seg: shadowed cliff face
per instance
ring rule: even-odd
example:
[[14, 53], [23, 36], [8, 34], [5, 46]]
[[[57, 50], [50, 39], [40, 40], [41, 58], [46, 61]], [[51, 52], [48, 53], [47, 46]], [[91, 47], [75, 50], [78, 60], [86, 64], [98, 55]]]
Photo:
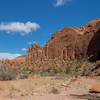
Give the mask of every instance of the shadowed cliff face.
[[100, 60], [100, 29], [99, 29], [92, 38], [90, 42], [89, 43], [89, 44], [87, 52], [88, 56], [90, 56], [90, 60], [93, 61]]
[[94, 34], [93, 35], [90, 41], [89, 42], [87, 53], [87, 54], [90, 58], [90, 61], [93, 61], [100, 60], [100, 19], [96, 20], [96, 22], [93, 28], [92, 29]]

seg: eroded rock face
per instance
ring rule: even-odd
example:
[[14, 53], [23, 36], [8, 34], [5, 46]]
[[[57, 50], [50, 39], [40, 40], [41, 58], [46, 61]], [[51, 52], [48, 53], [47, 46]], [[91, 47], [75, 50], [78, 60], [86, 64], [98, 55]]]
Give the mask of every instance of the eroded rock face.
[[45, 58], [43, 48], [39, 45], [32, 45], [32, 48], [31, 46], [27, 52], [26, 61], [26, 66], [29, 65], [34, 65], [34, 64], [39, 62], [40, 61], [44, 60]]
[[94, 55], [98, 58], [100, 58], [100, 43], [99, 45], [100, 41], [100, 19], [98, 19], [91, 21], [91, 22], [84, 26], [80, 28], [65, 28], [62, 30], [55, 33], [45, 46], [46, 51], [49, 51], [46, 54], [47, 58], [52, 59], [56, 58], [60, 58], [61, 60], [65, 59], [63, 60], [69, 60], [74, 59], [79, 57], [83, 57], [82, 58], [87, 55], [89, 56]]
[[86, 45], [87, 41], [85, 37], [84, 38], [83, 34], [77, 33], [76, 28], [64, 28], [64, 29], [60, 31], [55, 33], [45, 46], [44, 49], [49, 52], [46, 52], [46, 57], [49, 59], [53, 59], [57, 58], [61, 60], [69, 60], [74, 59], [78, 57], [84, 57], [86, 53], [87, 49]]
[[100, 44], [99, 46], [100, 40], [100, 19], [96, 19], [92, 21], [84, 26], [83, 26], [79, 28], [73, 27], [73, 28], [71, 27], [65, 28], [60, 31], [57, 32], [53, 34], [51, 38], [46, 44], [43, 48], [38, 45], [32, 45], [32, 46], [27, 52], [27, 54], [26, 61], [29, 66], [31, 63], [31, 65], [38, 61], [43, 61], [51, 59], [57, 59], [61, 61], [64, 60], [71, 60], [77, 58], [84, 58], [87, 54], [88, 56], [95, 55], [98, 57], [100, 56]]

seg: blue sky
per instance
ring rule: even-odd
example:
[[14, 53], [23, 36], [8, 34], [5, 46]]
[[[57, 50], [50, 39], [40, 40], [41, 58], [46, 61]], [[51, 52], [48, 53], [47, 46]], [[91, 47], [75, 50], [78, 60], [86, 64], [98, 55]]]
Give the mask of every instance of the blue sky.
[[79, 27], [83, 25], [96, 18], [100, 17], [100, 0], [0, 0], [0, 58], [10, 58], [10, 59], [20, 55], [24, 55], [26, 54], [26, 50], [32, 43], [35, 44], [40, 44], [42, 47], [48, 41], [53, 33], [65, 27]]

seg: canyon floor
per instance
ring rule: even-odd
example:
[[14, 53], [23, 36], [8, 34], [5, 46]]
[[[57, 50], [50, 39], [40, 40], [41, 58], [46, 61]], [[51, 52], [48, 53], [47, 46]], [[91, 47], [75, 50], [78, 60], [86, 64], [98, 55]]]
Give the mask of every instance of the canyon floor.
[[90, 89], [92, 85], [100, 83], [100, 78], [86, 77], [80, 77], [76, 78], [68, 76], [66, 77], [54, 76], [56, 77], [44, 77], [32, 78], [19, 80], [9, 81], [0, 81], [0, 100], [100, 100], [100, 94], [97, 94], [89, 93], [89, 89]]

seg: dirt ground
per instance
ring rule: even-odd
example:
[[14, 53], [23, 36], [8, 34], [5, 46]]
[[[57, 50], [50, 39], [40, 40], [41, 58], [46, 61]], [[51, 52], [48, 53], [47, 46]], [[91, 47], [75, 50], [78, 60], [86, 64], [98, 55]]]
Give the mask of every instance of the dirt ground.
[[89, 93], [89, 89], [90, 89], [92, 85], [100, 83], [100, 79], [98, 78], [92, 78], [82, 77], [75, 79], [77, 78], [69, 77], [39, 77], [37, 78], [32, 78], [19, 80], [11, 81], [0, 81], [0, 100], [100, 100], [100, 94], [93, 94]]

